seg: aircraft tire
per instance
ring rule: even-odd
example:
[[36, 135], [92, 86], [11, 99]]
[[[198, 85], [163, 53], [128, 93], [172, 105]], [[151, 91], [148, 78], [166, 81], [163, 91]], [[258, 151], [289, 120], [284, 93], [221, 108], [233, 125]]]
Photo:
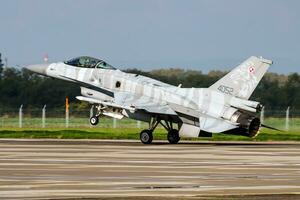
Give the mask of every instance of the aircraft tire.
[[143, 144], [151, 144], [153, 139], [153, 136], [152, 131], [148, 130], [145, 130], [141, 131], [140, 135], [140, 139]]
[[178, 130], [174, 129], [171, 129], [168, 133], [167, 138], [170, 144], [176, 144], [178, 143], [180, 139]]
[[98, 124], [99, 122], [99, 118], [95, 116], [92, 116], [90, 119], [90, 124], [94, 126]]

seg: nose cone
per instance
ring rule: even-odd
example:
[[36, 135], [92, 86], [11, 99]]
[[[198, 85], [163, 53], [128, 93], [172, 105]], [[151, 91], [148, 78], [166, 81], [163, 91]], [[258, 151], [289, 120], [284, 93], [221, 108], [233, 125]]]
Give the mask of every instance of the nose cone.
[[46, 70], [49, 65], [50, 64], [39, 64], [35, 65], [31, 65], [24, 67], [27, 69], [31, 71], [42, 75], [46, 75]]

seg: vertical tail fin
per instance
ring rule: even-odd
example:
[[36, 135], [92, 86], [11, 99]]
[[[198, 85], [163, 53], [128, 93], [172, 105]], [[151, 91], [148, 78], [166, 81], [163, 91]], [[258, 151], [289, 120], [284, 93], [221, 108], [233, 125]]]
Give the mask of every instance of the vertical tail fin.
[[211, 86], [208, 88], [215, 90], [244, 99], [249, 99], [253, 92], [264, 75], [270, 66], [273, 62], [270, 60], [265, 59], [261, 57], [260, 58], [253, 56], [245, 61], [227, 74]]

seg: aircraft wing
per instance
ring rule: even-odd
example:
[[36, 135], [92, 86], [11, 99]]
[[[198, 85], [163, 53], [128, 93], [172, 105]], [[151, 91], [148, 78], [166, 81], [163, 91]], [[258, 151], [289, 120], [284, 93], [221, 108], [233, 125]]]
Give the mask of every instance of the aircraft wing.
[[137, 109], [142, 110], [144, 110], [150, 113], [162, 114], [169, 115], [177, 115], [173, 110], [173, 109], [169, 107], [170, 106], [165, 103], [156, 101], [154, 99], [144, 96], [136, 96], [126, 92], [116, 92], [114, 95], [115, 99], [115, 103], [126, 106], [132, 106]]
[[101, 104], [105, 106], [119, 108], [128, 110], [132, 112], [134, 112], [137, 110], [145, 110], [146, 112], [159, 114], [170, 115], [178, 115], [166, 104], [160, 103], [154, 101], [150, 98], [142, 96], [143, 97], [138, 97], [132, 96], [132, 94], [124, 92], [117, 92], [113, 94], [115, 97], [114, 102], [110, 102], [90, 97], [78, 96], [76, 98], [81, 101], [85, 101], [91, 103], [97, 104]]
[[144, 110], [150, 113], [153, 113], [167, 115], [177, 115], [176, 112], [175, 112], [166, 104], [159, 103], [155, 102], [144, 102], [144, 100], [143, 99], [139, 99], [134, 102], [136, 106], [134, 107], [137, 109]]
[[237, 124], [227, 121], [227, 120], [215, 118], [196, 111], [195, 110], [186, 108], [182, 106], [176, 105], [171, 104], [171, 105], [165, 103], [152, 101], [153, 99], [144, 96], [136, 97], [129, 93], [125, 92], [115, 92], [114, 95], [115, 97], [114, 102], [109, 102], [100, 100], [95, 98], [79, 96], [76, 97], [78, 100], [85, 101], [92, 103], [101, 104], [105, 106], [123, 109], [129, 110], [130, 112], [134, 112], [138, 110], [143, 110], [147, 112], [152, 113], [164, 115], [174, 115], [179, 116], [184, 123], [187, 119], [183, 119], [188, 117], [193, 117], [198, 120], [200, 129], [209, 132], [222, 132], [237, 128], [238, 126]]
[[85, 101], [92, 103], [97, 103], [112, 107], [128, 109], [129, 110], [137, 109], [144, 110], [151, 113], [170, 115], [176, 115], [176, 114], [166, 103], [156, 102], [152, 99], [148, 97], [142, 96], [138, 97], [127, 92], [113, 92], [95, 85], [83, 82], [76, 79], [68, 78], [70, 77], [60, 76], [63, 78], [77, 83], [81, 86], [103, 93], [109, 96], [114, 97], [115, 100], [114, 103], [102, 101], [94, 98], [80, 96], [76, 97], [78, 100]]
[[81, 101], [86, 101], [92, 103], [101, 104], [105, 106], [113, 107], [118, 108], [125, 109], [129, 110], [133, 112], [135, 111], [135, 108], [130, 106], [124, 106], [120, 105], [110, 102], [103, 101], [93, 98], [80, 96], [76, 96], [77, 99]]

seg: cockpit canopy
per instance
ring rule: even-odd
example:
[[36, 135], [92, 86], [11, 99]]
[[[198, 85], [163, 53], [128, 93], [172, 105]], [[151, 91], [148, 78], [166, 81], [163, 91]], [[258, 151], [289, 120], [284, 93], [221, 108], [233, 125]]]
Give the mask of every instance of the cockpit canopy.
[[65, 63], [65, 64], [77, 67], [86, 68], [98, 68], [114, 70], [117, 69], [108, 64], [104, 61], [96, 58], [86, 56], [82, 56], [80, 57], [74, 58], [68, 61], [63, 62]]

